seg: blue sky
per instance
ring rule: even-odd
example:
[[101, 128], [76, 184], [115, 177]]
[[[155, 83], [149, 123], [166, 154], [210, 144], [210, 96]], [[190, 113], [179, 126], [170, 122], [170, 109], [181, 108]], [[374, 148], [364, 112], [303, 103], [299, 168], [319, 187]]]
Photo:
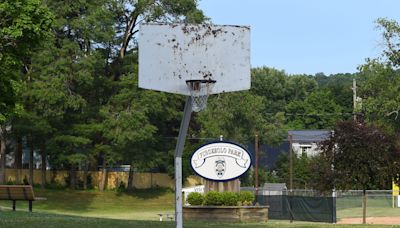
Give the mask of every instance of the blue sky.
[[199, 0], [199, 6], [214, 24], [247, 25], [251, 26], [251, 61], [252, 67], [266, 66], [285, 71], [290, 74], [314, 74], [322, 71], [327, 75], [337, 73], [350, 73], [357, 72], [357, 66], [364, 63], [367, 57], [378, 57], [382, 50], [381, 32], [376, 29], [375, 19], [382, 17], [400, 21], [400, 0], [245, 0]]

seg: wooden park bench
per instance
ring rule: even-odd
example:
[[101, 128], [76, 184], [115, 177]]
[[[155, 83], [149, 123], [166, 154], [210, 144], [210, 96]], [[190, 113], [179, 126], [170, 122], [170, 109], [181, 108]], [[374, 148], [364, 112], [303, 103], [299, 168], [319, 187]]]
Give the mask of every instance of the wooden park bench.
[[29, 201], [29, 211], [32, 212], [32, 202], [36, 200], [45, 200], [45, 198], [35, 198], [34, 195], [33, 189], [31, 185], [0, 185], [0, 200], [9, 200], [13, 201], [13, 211], [17, 210], [16, 209], [16, 201]]

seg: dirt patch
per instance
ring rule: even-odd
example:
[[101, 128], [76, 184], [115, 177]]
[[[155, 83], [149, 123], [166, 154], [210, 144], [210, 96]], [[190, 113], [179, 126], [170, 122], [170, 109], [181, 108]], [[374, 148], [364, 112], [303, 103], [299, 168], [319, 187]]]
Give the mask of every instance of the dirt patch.
[[[366, 219], [366, 223], [369, 224], [389, 224], [396, 225], [400, 224], [400, 217], [367, 217]], [[340, 224], [362, 224], [363, 219], [361, 218], [343, 218], [337, 223]]]

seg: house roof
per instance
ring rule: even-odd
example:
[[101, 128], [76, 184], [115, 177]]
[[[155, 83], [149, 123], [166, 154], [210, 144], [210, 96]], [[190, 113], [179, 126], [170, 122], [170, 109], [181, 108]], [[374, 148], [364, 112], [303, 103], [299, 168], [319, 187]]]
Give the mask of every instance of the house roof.
[[263, 190], [272, 191], [281, 191], [287, 189], [286, 184], [284, 183], [264, 183]]
[[329, 130], [290, 130], [287, 134], [292, 136], [292, 142], [306, 143], [319, 142], [323, 141], [327, 139], [328, 139], [331, 134], [331, 131]]

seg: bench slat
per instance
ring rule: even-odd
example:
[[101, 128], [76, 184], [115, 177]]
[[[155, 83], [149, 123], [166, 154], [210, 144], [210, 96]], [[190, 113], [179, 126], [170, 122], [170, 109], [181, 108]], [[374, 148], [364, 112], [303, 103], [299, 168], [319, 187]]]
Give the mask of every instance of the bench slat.
[[35, 200], [32, 187], [28, 185], [13, 185], [15, 186], [9, 185], [0, 185], [0, 200]]

